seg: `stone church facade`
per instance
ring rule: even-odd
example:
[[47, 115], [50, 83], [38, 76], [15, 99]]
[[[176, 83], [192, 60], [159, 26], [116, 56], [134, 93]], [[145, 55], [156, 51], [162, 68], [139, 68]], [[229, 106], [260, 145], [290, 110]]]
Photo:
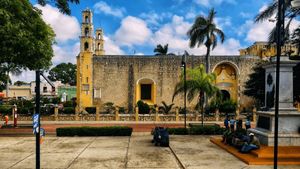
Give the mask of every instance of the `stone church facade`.
[[[105, 55], [104, 47], [103, 33], [103, 29], [97, 29], [94, 36], [92, 17], [92, 13], [89, 9], [82, 12], [82, 32], [80, 38], [81, 46], [80, 53], [77, 57], [77, 98], [78, 112], [87, 107], [96, 107], [108, 102], [113, 102], [116, 106], [124, 107], [130, 111], [136, 106], [137, 101], [142, 100], [151, 105], [155, 104], [160, 105], [163, 100], [168, 104], [172, 103], [172, 98], [175, 86], [180, 81], [181, 67], [181, 56], [147, 56], [125, 55]], [[234, 56], [211, 56], [211, 71], [217, 75], [216, 84], [223, 93], [228, 97], [236, 101], [240, 107], [247, 107], [251, 103], [251, 99], [243, 95], [244, 85], [253, 66], [261, 60], [257, 57], [251, 56], [242, 56], [236, 55]], [[187, 56], [187, 68], [192, 68], [205, 63], [204, 56]], [[183, 107], [183, 97], [177, 96], [174, 101], [174, 104], [179, 107]], [[195, 106], [192, 101], [189, 107]]]

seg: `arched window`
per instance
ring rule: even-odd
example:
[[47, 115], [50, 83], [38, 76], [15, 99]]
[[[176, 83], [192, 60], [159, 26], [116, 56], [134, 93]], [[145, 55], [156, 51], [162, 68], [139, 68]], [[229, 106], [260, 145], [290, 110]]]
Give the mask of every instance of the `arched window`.
[[88, 51], [89, 46], [88, 42], [85, 42], [84, 47], [85, 52], [87, 49]]
[[85, 31], [85, 36], [88, 36], [89, 34], [89, 30], [86, 26]]
[[98, 42], [98, 48], [96, 49], [100, 50], [101, 46], [100, 42], [99, 44]]
[[98, 39], [101, 39], [101, 34], [99, 32], [98, 37]]
[[89, 17], [87, 16], [85, 16], [85, 23], [89, 23]]

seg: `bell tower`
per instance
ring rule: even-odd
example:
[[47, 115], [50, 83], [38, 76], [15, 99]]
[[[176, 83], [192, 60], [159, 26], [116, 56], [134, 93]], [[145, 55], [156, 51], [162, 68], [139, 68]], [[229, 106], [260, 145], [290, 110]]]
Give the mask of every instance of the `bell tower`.
[[98, 55], [103, 55], [105, 54], [104, 47], [103, 31], [102, 29], [97, 29], [96, 31], [95, 46], [95, 55], [100, 56]]
[[91, 107], [93, 104], [92, 100], [93, 96], [93, 89], [92, 85], [93, 73], [92, 60], [94, 52], [94, 41], [93, 34], [92, 11], [89, 9], [85, 9], [87, 10], [82, 11], [82, 22], [81, 26], [80, 47], [80, 52], [78, 56], [77, 57], [77, 112], [79, 112], [83, 111], [87, 107]]

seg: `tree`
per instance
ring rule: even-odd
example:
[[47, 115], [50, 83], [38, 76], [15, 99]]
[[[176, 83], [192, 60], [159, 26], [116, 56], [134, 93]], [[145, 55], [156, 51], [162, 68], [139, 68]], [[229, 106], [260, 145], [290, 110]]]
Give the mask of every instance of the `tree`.
[[27, 85], [29, 83], [22, 81], [17, 81], [13, 84], [17, 86]]
[[54, 38], [55, 34], [49, 25], [48, 25], [42, 20], [40, 11], [36, 10], [29, 2], [28, 0], [20, 0], [16, 1], [6, 0], [0, 0], [0, 35], [1, 39], [0, 44], [0, 51], [1, 55], [0, 59], [0, 63], [1, 67], [4, 64], [11, 66], [13, 64], [15, 68], [22, 69], [20, 68], [32, 70], [40, 69], [44, 69], [48, 68], [51, 64], [51, 60], [53, 56], [52, 44], [54, 43]]
[[[216, 81], [216, 75], [213, 73], [209, 74], [205, 73], [203, 64], [198, 67], [193, 69], [187, 69], [187, 78], [186, 82], [187, 96], [188, 101], [191, 102], [197, 95], [197, 101], [199, 105], [199, 110], [202, 114], [202, 124], [203, 126], [204, 114], [204, 104], [203, 97], [205, 93], [207, 97], [211, 97], [215, 95], [215, 94], [219, 92], [219, 90], [214, 84], [215, 79]], [[176, 84], [173, 96], [173, 100], [179, 94], [184, 93], [184, 82], [183, 75], [180, 82]]]
[[217, 37], [218, 35], [222, 43], [223, 43], [225, 39], [225, 35], [224, 35], [223, 31], [216, 27], [216, 25], [214, 22], [214, 20], [216, 13], [213, 8], [211, 9], [207, 17], [201, 16], [199, 16], [195, 19], [194, 23], [187, 33], [189, 37], [190, 41], [190, 47], [193, 48], [196, 46], [198, 47], [203, 44], [205, 45], [207, 49], [205, 57], [206, 65], [206, 73], [209, 73], [210, 69], [210, 61], [209, 57], [210, 55], [210, 51], [214, 49], [217, 45], [217, 41], [218, 41]]
[[245, 89], [243, 93], [247, 96], [254, 98], [256, 101], [257, 108], [258, 107], [262, 107], [264, 106], [265, 98], [265, 70], [262, 66], [262, 64], [260, 64], [252, 68], [253, 69], [253, 73], [250, 74], [248, 79], [245, 84]]
[[70, 6], [69, 8], [69, 3], [72, 3], [79, 4], [80, 0], [55, 0], [51, 1], [45, 0], [38, 0], [38, 3], [43, 6], [44, 6], [48, 3], [53, 3], [59, 10], [61, 12], [65, 14], [66, 14], [70, 15], [71, 13]]
[[291, 37], [291, 43], [297, 47], [298, 51], [297, 50], [297, 55], [299, 55], [300, 53], [300, 27], [299, 27], [295, 29]]
[[163, 46], [160, 44], [159, 43], [155, 49], [154, 48], [155, 55], [176, 55], [172, 53], [168, 53], [168, 44], [167, 44]]
[[[279, 18], [277, 17], [278, 5], [278, 0], [273, 0], [270, 4], [255, 17], [255, 22], [262, 22], [267, 20], [271, 18], [272, 17]], [[289, 39], [290, 34], [289, 29], [291, 22], [294, 19], [299, 15], [300, 9], [292, 9], [291, 2], [292, 1], [284, 1], [285, 12], [283, 15], [288, 19], [285, 30], [285, 40]], [[272, 30], [269, 35], [269, 42], [271, 43], [276, 42], [276, 25]]]
[[171, 110], [174, 105], [173, 103], [169, 105], [166, 104], [166, 102], [162, 101], [162, 106], [159, 106], [159, 110], [166, 114], [168, 114]]
[[76, 65], [71, 63], [61, 63], [56, 66], [49, 71], [49, 75], [48, 78], [53, 81], [60, 81], [65, 84], [67, 84], [67, 83], [73, 86], [76, 85], [76, 71], [77, 73]]

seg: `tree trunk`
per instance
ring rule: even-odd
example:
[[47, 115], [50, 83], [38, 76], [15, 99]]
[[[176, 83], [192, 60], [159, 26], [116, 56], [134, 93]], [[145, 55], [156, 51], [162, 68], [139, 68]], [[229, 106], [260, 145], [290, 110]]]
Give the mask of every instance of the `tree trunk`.
[[6, 86], [6, 98], [8, 98], [9, 88], [9, 71], [5, 72], [7, 73], [7, 77]]
[[201, 91], [200, 93], [199, 100], [199, 105], [201, 113], [202, 118], [201, 116], [201, 123], [203, 127], [204, 125], [204, 105], [203, 107], [204, 100], [203, 102], [204, 96], [204, 92]]
[[207, 52], [205, 57], [206, 67], [206, 73], [209, 73], [210, 71], [210, 45], [205, 46], [207, 47]]

